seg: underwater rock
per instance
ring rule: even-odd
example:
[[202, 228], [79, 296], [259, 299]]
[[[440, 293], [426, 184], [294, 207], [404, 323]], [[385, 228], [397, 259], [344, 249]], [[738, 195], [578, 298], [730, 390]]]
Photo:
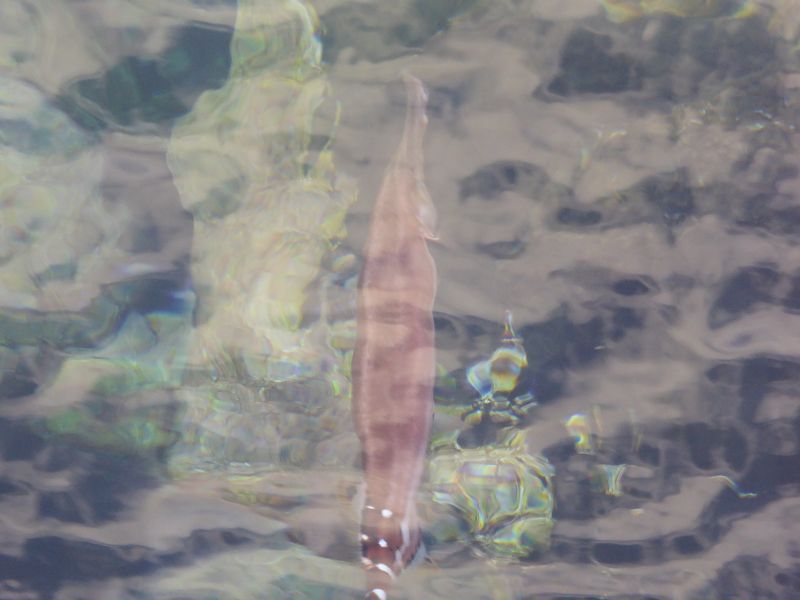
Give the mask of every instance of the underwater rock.
[[552, 527], [553, 499], [550, 482], [554, 471], [546, 458], [528, 453], [522, 432], [516, 432], [503, 442], [474, 448], [461, 448], [455, 436], [444, 437], [432, 443], [433, 456], [429, 464], [430, 482], [434, 502], [454, 507], [468, 524], [470, 534], [478, 544], [492, 554], [510, 557], [526, 557], [543, 552], [549, 547]]
[[611, 36], [595, 33], [585, 29], [578, 29], [570, 35], [563, 47], [560, 62], [560, 71], [553, 79], [547, 88], [550, 93], [560, 96], [569, 96], [589, 93], [594, 94], [615, 93], [640, 89], [642, 84], [641, 67], [630, 57], [622, 53], [614, 53], [610, 51], [613, 44]]
[[[231, 70], [224, 87], [202, 93], [191, 111], [174, 128], [167, 156], [183, 206], [194, 216], [191, 277], [198, 293], [197, 325], [192, 335], [189, 378], [179, 395], [185, 406], [181, 418], [186, 434], [172, 452], [175, 471], [225, 469], [227, 464], [276, 465], [283, 460], [299, 465], [314, 459], [309, 432], [320, 431], [326, 436], [348, 429], [349, 387], [345, 351], [334, 347], [342, 329], [354, 328], [351, 314], [338, 324], [329, 321], [327, 290], [340, 286], [335, 273], [326, 272], [322, 264], [344, 235], [344, 217], [356, 194], [352, 183], [339, 175], [333, 166], [331, 144], [336, 122], [327, 122], [322, 131], [314, 127], [314, 116], [330, 96], [321, 60], [319, 25], [312, 9], [303, 3], [275, 0], [267, 4], [248, 0], [238, 4], [236, 27], [231, 43]], [[286, 395], [300, 386], [308, 403], [304, 412], [284, 413]], [[305, 305], [315, 289], [322, 307], [315, 319]]]

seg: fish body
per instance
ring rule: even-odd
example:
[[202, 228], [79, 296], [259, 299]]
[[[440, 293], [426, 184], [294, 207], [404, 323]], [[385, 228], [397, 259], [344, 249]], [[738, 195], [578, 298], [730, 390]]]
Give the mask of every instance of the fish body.
[[413, 558], [421, 543], [416, 507], [416, 495], [422, 476], [432, 416], [435, 367], [433, 308], [437, 279], [436, 268], [426, 241], [435, 238], [435, 212], [423, 180], [423, 138], [427, 123], [425, 111], [427, 94], [420, 80], [406, 75], [407, 113], [402, 141], [385, 175], [376, 201], [364, 254], [365, 259], [359, 282], [356, 343], [353, 359], [353, 412], [356, 429], [361, 443], [366, 486], [361, 525], [362, 559], [367, 570], [368, 598], [385, 600], [392, 581]]

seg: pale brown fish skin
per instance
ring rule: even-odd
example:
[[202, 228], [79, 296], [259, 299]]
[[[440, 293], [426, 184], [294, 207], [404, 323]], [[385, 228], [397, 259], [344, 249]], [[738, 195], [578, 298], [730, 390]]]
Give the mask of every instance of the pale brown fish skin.
[[361, 443], [366, 486], [361, 533], [363, 560], [367, 570], [368, 598], [385, 600], [391, 582], [414, 556], [421, 542], [416, 507], [416, 496], [423, 472], [433, 409], [435, 362], [433, 308], [437, 282], [436, 266], [426, 244], [428, 239], [434, 239], [435, 213], [423, 181], [423, 139], [427, 123], [425, 109], [427, 94], [421, 81], [407, 75], [405, 79], [408, 103], [404, 134], [396, 155], [386, 172], [374, 208], [359, 285], [357, 317], [357, 337], [352, 366], [354, 420]]

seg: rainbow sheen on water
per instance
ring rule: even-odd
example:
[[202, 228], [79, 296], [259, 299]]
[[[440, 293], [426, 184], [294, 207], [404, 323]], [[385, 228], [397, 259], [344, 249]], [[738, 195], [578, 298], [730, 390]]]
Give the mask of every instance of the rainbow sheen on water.
[[353, 255], [330, 256], [345, 233], [344, 218], [355, 197], [355, 183], [336, 171], [333, 161], [332, 144], [339, 113], [331, 98], [322, 59], [319, 21], [312, 7], [304, 2], [242, 0], [237, 3], [236, 26], [231, 43], [231, 70], [225, 86], [203, 92], [191, 110], [175, 125], [166, 156], [183, 206], [194, 218], [191, 277], [198, 290], [199, 319], [192, 333], [189, 360], [194, 375], [177, 393], [182, 406], [178, 419], [183, 436], [170, 452], [170, 467], [175, 476], [194, 471], [225, 471], [233, 465], [274, 468], [282, 464], [307, 465], [315, 461], [315, 447], [349, 424], [348, 352], [352, 349], [354, 322], [345, 310], [334, 313], [345, 316], [335, 323], [327, 309], [329, 283], [355, 267]]
[[600, 0], [609, 20], [616, 23], [624, 23], [650, 15], [664, 14], [682, 18], [720, 18], [743, 19], [757, 14], [758, 6], [751, 0], [736, 1], [718, 0]]
[[601, 489], [606, 495], [613, 496], [622, 496], [621, 480], [627, 465], [623, 464], [610, 465], [608, 464], [602, 464], [598, 466], [598, 477]]
[[455, 435], [442, 439], [437, 443], [429, 469], [434, 501], [454, 508], [466, 523], [475, 541], [490, 554], [512, 557], [523, 557], [546, 550], [549, 546], [552, 527], [553, 498], [551, 479], [555, 471], [546, 458], [527, 452], [523, 432], [516, 432], [503, 442], [475, 448], [460, 448]]
[[472, 406], [461, 415], [467, 425], [474, 426], [486, 419], [500, 425], [516, 425], [536, 403], [531, 392], [527, 392], [511, 397], [518, 385], [521, 372], [527, 365], [527, 355], [521, 340], [514, 332], [511, 312], [507, 311], [502, 340], [499, 346], [488, 360], [481, 361], [468, 368], [466, 374], [468, 383], [478, 392], [479, 397], [472, 402]]
[[592, 431], [588, 416], [582, 413], [576, 413], [568, 418], [565, 423], [565, 427], [569, 435], [575, 439], [575, 448], [578, 453], [583, 454], [594, 454], [594, 447], [592, 439]]

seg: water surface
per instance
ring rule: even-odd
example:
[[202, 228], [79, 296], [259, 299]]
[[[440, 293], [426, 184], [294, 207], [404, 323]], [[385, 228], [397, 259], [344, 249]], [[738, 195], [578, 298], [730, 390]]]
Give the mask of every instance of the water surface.
[[[432, 249], [440, 277], [435, 311], [438, 373], [432, 457], [498, 451], [504, 434], [519, 433], [528, 467], [545, 458], [553, 467], [550, 539], [514, 541], [512, 556], [499, 554], [475, 530], [482, 518], [434, 501], [435, 470], [419, 495], [429, 559], [401, 574], [396, 598], [794, 598], [800, 589], [799, 497], [800, 261], [800, 180], [797, 166], [798, 32], [796, 1], [649, 4], [651, 12], [632, 2], [465, 1], [395, 2], [233, 0], [4, 0], [0, 16], [0, 599], [359, 598], [363, 595], [358, 542], [359, 447], [350, 419], [349, 360], [353, 345], [355, 288], [372, 201], [403, 127], [405, 70], [424, 80], [430, 92], [426, 166], [428, 186], [439, 213], [440, 242]], [[501, 342], [507, 310], [528, 361], [507, 397], [533, 399], [509, 426], [463, 421], [479, 394], [469, 380], [469, 368], [490, 358]], [[576, 414], [587, 436], [583, 445], [564, 424]], [[476, 498], [486, 491], [474, 482], [466, 490]], [[460, 430], [459, 447], [443, 444]]]

